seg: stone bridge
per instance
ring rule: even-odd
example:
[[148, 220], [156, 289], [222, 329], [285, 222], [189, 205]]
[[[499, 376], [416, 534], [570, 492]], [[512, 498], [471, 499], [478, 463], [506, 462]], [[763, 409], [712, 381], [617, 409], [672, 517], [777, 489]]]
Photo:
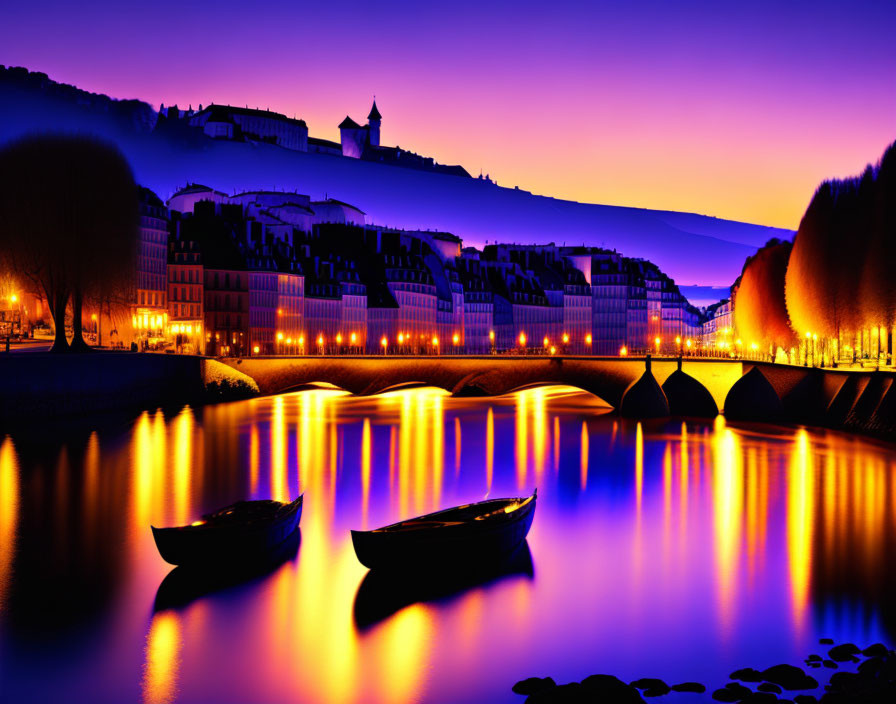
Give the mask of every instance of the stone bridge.
[[[645, 375], [645, 358], [549, 356], [309, 356], [294, 357], [255, 357], [223, 361], [256, 380], [262, 393], [276, 394], [323, 381], [357, 395], [368, 395], [413, 385], [437, 386], [455, 395], [495, 396], [534, 386], [558, 384], [576, 387], [593, 394], [625, 414], [651, 416], [668, 414], [709, 415], [722, 408], [730, 419], [792, 422], [855, 430], [896, 438], [896, 378], [892, 372], [830, 370], [739, 360], [684, 358], [681, 362], [682, 373], [674, 376], [680, 361], [676, 358], [653, 358], [650, 373]], [[636, 396], [647, 398], [647, 405], [634, 405], [627, 414], [625, 399]], [[699, 405], [689, 401], [701, 394], [713, 401]], [[698, 407], [711, 410], [689, 413], [686, 409]], [[652, 401], [665, 408], [657, 410]]]
[[[534, 386], [556, 384], [574, 386], [593, 394], [612, 406], [619, 408], [626, 389], [645, 372], [644, 358], [621, 358], [538, 356], [444, 356], [333, 356], [259, 357], [224, 360], [230, 365], [253, 378], [263, 393], [279, 393], [317, 382], [328, 383], [357, 395], [370, 395], [410, 385], [425, 385], [441, 388], [455, 395], [495, 396]], [[733, 360], [685, 359], [682, 368], [706, 387], [721, 406], [729, 389], [743, 375], [742, 362]], [[677, 358], [652, 360], [652, 372], [661, 384], [677, 367]]]

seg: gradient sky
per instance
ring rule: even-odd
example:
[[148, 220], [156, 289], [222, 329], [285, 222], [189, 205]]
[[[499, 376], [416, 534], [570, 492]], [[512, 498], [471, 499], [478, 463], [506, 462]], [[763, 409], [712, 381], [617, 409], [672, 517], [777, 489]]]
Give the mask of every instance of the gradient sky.
[[759, 0], [728, 5], [720, 1], [534, 2], [410, 2], [202, 2], [156, 0], [133, 7], [108, 0], [101, 2], [7, 2], [0, 25], [0, 63], [47, 72], [53, 79], [122, 98], [135, 96], [153, 104], [226, 103], [264, 107], [306, 119], [312, 136], [338, 139], [337, 125], [347, 113], [362, 122], [375, 92], [383, 117], [383, 140], [479, 172], [480, 168], [504, 185], [582, 201], [696, 212], [794, 229], [820, 179], [858, 172], [896, 138], [896, 2], [842, 2]]

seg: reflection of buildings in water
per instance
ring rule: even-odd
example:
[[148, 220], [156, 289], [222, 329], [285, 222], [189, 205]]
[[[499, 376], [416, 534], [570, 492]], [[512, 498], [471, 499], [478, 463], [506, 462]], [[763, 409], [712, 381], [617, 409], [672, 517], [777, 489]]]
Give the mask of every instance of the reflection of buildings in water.
[[2, 614], [7, 590], [11, 576], [13, 557], [15, 553], [19, 498], [18, 464], [14, 445], [12, 439], [7, 436], [0, 441], [0, 614]]
[[838, 633], [868, 632], [868, 638], [892, 640], [896, 635], [896, 578], [890, 558], [896, 550], [896, 466], [891, 449], [883, 445], [870, 451], [867, 443], [858, 443], [846, 436], [832, 433], [814, 446], [812, 454], [816, 469], [814, 481], [815, 502], [821, 504], [809, 513], [812, 562], [806, 567], [807, 601], [811, 599], [814, 621], [834, 637]]

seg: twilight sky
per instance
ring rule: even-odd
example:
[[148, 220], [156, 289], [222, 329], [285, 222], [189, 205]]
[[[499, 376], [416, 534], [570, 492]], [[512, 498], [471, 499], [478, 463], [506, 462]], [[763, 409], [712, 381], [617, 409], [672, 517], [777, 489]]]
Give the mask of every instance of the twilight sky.
[[689, 211], [794, 229], [816, 185], [823, 178], [854, 173], [878, 157], [896, 135], [896, 2], [760, 0], [730, 4], [714, 0], [598, 2], [461, 1], [436, 3], [331, 1], [203, 2], [159, 0], [130, 7], [118, 0], [79, 3], [30, 1], [6, 5], [0, 29], [0, 62], [46, 72], [55, 80], [121, 98], [136, 97], [154, 104], [228, 103], [268, 108], [306, 119], [312, 136], [338, 139], [337, 125], [347, 113], [363, 123], [374, 92], [383, 117], [383, 140], [477, 172], [481, 169], [506, 186], [518, 185], [536, 193], [590, 202]]

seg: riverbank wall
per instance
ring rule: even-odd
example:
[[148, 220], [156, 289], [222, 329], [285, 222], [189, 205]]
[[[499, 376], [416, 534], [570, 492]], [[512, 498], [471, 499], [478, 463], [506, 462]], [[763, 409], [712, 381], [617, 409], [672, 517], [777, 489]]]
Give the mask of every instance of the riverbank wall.
[[251, 378], [215, 360], [192, 356], [103, 351], [93, 351], [81, 354], [52, 354], [48, 353], [0, 354], [0, 423], [7, 424], [96, 413], [147, 409], [173, 405], [197, 404], [246, 398], [258, 394], [258, 386]]

